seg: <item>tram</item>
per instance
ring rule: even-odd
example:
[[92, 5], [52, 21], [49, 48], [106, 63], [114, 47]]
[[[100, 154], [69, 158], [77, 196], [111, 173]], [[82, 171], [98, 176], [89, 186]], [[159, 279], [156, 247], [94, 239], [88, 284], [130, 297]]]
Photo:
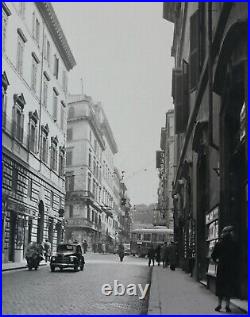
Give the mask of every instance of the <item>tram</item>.
[[164, 242], [168, 242], [173, 241], [174, 233], [173, 234], [173, 229], [169, 229], [165, 227], [161, 226], [158, 226], [154, 228], [136, 229], [131, 231], [131, 240], [130, 244], [131, 254], [135, 256], [136, 254], [140, 257], [144, 257], [146, 256], [148, 252], [148, 248], [152, 245], [153, 245], [155, 249], [160, 243], [161, 246]]

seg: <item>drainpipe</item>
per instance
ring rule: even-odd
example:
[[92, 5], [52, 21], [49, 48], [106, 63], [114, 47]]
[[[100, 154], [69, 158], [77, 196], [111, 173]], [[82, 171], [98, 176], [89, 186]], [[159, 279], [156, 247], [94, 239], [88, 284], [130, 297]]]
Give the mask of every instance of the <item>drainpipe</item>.
[[209, 145], [218, 151], [219, 151], [219, 147], [213, 141], [213, 66], [212, 37], [212, 3], [208, 1], [208, 77], [209, 93], [208, 97], [209, 107], [209, 120], [208, 124], [209, 124], [208, 130], [209, 136]]
[[38, 148], [37, 150], [39, 154], [39, 162], [40, 160], [39, 169], [39, 173], [41, 170], [41, 164], [42, 166], [41, 159], [41, 154], [40, 150], [41, 146], [41, 125], [42, 107], [42, 99], [43, 83], [43, 79], [44, 61], [44, 43], [45, 45], [44, 39], [45, 31], [44, 33], [45, 28], [45, 24], [43, 20], [43, 27], [42, 44], [42, 56], [41, 65], [40, 82], [40, 86], [39, 103], [39, 125], [38, 142]]

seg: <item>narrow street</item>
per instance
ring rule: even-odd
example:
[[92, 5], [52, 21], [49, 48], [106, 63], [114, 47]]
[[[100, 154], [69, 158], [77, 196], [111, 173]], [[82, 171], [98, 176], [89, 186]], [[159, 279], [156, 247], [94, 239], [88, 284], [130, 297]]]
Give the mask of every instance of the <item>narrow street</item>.
[[112, 294], [109, 296], [104, 295], [101, 290], [103, 284], [107, 284], [114, 285], [114, 280], [117, 280], [125, 286], [132, 283], [135, 284], [141, 283], [143, 288], [150, 278], [150, 272], [145, 259], [135, 258], [131, 256], [126, 256], [123, 263], [120, 263], [117, 255], [112, 255], [92, 254], [88, 253], [85, 258], [86, 264], [84, 271], [75, 272], [69, 269], [62, 272], [58, 270], [51, 274], [49, 266], [40, 267], [37, 271], [24, 269], [19, 271], [5, 272], [2, 276], [3, 310], [3, 314], [65, 314], [146, 314], [148, 296], [144, 299], [140, 300], [137, 296], [115, 296]]

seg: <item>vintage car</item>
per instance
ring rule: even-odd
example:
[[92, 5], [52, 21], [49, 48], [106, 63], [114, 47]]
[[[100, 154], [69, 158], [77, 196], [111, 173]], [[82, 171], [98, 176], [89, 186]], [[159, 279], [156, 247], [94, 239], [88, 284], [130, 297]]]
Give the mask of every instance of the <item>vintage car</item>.
[[51, 272], [54, 272], [56, 267], [60, 268], [61, 272], [64, 268], [73, 268], [76, 273], [79, 269], [83, 270], [85, 262], [81, 246], [80, 244], [70, 243], [62, 243], [57, 246], [57, 250], [56, 254], [51, 256], [50, 266], [51, 270]]

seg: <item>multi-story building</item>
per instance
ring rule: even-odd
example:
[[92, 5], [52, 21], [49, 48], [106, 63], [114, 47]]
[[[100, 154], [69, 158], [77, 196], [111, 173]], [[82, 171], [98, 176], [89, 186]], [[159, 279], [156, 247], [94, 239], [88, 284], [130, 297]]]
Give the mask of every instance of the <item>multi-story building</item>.
[[172, 190], [172, 183], [174, 179], [174, 110], [169, 110], [166, 114], [166, 122], [165, 127], [161, 129], [161, 139], [160, 143], [161, 151], [157, 151], [157, 167], [159, 171], [158, 203], [154, 211], [154, 225], [163, 225], [169, 228], [173, 229], [174, 225], [173, 213]]
[[86, 241], [90, 247], [94, 244], [103, 243], [113, 247], [118, 237], [120, 206], [120, 179], [117, 184], [114, 163], [114, 156], [117, 152], [117, 146], [107, 119], [103, 109], [100, 103], [95, 104], [90, 97], [83, 95], [73, 95], [69, 97], [67, 139], [66, 174], [66, 205], [65, 209], [66, 229], [66, 239], [71, 240]]
[[31, 241], [43, 242], [45, 238], [49, 239], [53, 247], [62, 239], [65, 190], [64, 165], [65, 151], [67, 74], [75, 65], [75, 60], [53, 9], [51, 3], [41, 3], [10, 2], [2, 4], [2, 115], [3, 169], [2, 196], [3, 261], [13, 261], [17, 262], [23, 259], [26, 246]]
[[248, 98], [247, 65], [248, 61], [247, 52], [248, 3], [233, 2], [178, 2], [174, 3], [164, 3], [164, 18], [175, 25], [172, 54], [175, 59], [175, 67], [173, 71], [172, 91], [175, 107], [175, 127], [176, 169], [173, 190], [173, 195], [175, 222], [175, 236], [178, 247], [180, 265], [198, 280], [207, 284], [213, 290], [216, 273], [216, 266], [210, 259], [211, 252], [224, 226], [229, 225], [234, 225], [239, 248], [237, 285], [235, 287], [235, 295], [247, 299], [247, 233], [248, 229], [247, 202], [247, 191], [248, 187], [247, 172], [247, 110]]
[[105, 147], [104, 139], [102, 135], [100, 123], [97, 119], [95, 113], [91, 97], [79, 95], [69, 96], [68, 103], [67, 133], [66, 166], [66, 204], [65, 208], [66, 230], [66, 239], [69, 240], [87, 241], [90, 247], [92, 243], [97, 243], [101, 240], [102, 206], [102, 179], [103, 175], [102, 170], [102, 154]]

